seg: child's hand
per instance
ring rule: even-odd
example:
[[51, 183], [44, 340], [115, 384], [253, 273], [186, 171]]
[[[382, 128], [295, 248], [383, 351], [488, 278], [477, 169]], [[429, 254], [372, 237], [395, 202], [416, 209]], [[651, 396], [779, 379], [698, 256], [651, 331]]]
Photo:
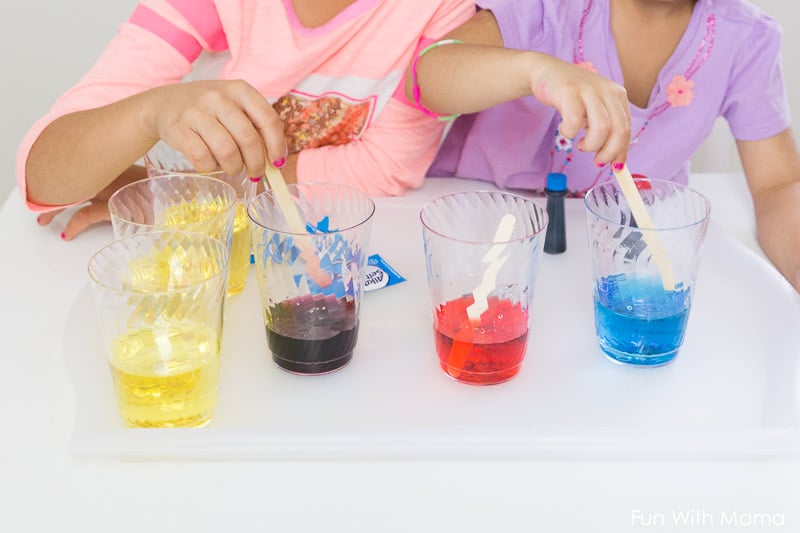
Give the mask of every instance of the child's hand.
[[625, 163], [627, 156], [631, 133], [629, 104], [626, 91], [622, 86], [604, 77], [577, 66], [547, 55], [534, 53], [530, 79], [530, 92], [542, 102], [557, 109], [563, 118], [559, 133], [568, 138], [576, 137], [583, 127], [586, 133], [577, 146], [580, 151], [596, 152], [595, 161], [599, 166], [609, 163]]
[[236, 174], [244, 167], [249, 177], [261, 176], [265, 167], [265, 147], [270, 161], [276, 166], [282, 166], [288, 153], [282, 122], [268, 101], [252, 86], [241, 80], [203, 81], [170, 85], [153, 90], [150, 96], [153, 100], [147, 111], [154, 138], [162, 139], [173, 148], [181, 151], [198, 171], [205, 172], [221, 168], [228, 174]]

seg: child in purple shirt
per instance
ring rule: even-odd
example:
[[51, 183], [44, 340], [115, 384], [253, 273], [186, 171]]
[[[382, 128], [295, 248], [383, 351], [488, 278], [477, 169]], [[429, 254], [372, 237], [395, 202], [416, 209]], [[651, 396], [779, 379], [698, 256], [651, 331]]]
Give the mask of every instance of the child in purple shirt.
[[[743, 0], [478, 0], [481, 12], [447, 37], [464, 42], [430, 49], [417, 63], [418, 105], [441, 114], [472, 113], [457, 118], [427, 175], [456, 176], [495, 182], [499, 187], [542, 191], [547, 172], [565, 172], [570, 193], [580, 195], [597, 183], [613, 179], [612, 168], [626, 161], [632, 172], [656, 178], [687, 182], [690, 157], [711, 131], [717, 116], [725, 117], [734, 135], [755, 206], [759, 240], [768, 256], [796, 289], [800, 289], [800, 157], [791, 131], [780, 63], [781, 30], [776, 22]], [[625, 86], [631, 130], [620, 123], [614, 101], [598, 101], [593, 93], [582, 97], [586, 110], [565, 109], [566, 96], [583, 89], [574, 76], [558, 76], [552, 62], [562, 60], [565, 72], [574, 65]], [[618, 143], [628, 135], [630, 144], [623, 149]]]

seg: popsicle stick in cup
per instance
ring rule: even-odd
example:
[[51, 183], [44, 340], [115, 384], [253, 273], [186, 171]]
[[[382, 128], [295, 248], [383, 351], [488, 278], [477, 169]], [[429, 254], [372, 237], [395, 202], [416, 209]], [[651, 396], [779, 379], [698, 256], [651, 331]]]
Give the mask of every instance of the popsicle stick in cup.
[[296, 240], [301, 252], [300, 257], [305, 261], [307, 273], [316, 284], [323, 288], [329, 286], [332, 282], [330, 275], [321, 267], [320, 260], [313, 251], [311, 239], [306, 230], [306, 225], [297, 208], [280, 171], [267, 162], [264, 173], [273, 195], [287, 222], [290, 231], [297, 236]]
[[[627, 165], [623, 165], [622, 169], [613, 171], [639, 228], [645, 230], [652, 230], [654, 226], [652, 220], [642, 199]], [[652, 255], [653, 260], [659, 269], [664, 290], [672, 292], [675, 288], [674, 276], [671, 263], [657, 231], [642, 231], [642, 236]]]
[[447, 362], [453, 376], [457, 378], [460, 374], [459, 369], [463, 368], [467, 356], [473, 345], [472, 334], [472, 329], [480, 325], [480, 317], [488, 308], [488, 295], [495, 291], [498, 272], [509, 257], [501, 255], [512, 235], [516, 222], [516, 217], [508, 212], [501, 219], [493, 239], [493, 244], [483, 258], [482, 262], [487, 264], [480, 283], [472, 292], [473, 302], [467, 309], [468, 323], [464, 325], [469, 333], [469, 340], [462, 340], [454, 339]]

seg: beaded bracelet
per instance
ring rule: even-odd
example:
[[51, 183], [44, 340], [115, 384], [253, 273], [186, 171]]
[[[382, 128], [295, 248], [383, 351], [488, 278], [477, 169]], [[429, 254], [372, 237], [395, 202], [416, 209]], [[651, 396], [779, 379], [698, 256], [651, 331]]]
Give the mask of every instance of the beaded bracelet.
[[412, 65], [413, 95], [415, 104], [420, 111], [426, 115], [441, 121], [448, 121], [453, 120], [459, 116], [459, 114], [455, 114], [447, 116], [438, 115], [423, 106], [420, 101], [421, 93], [418, 82], [417, 67], [418, 61], [429, 51], [442, 45], [453, 44], [463, 44], [463, 41], [455, 39], [446, 39], [435, 42], [424, 48], [419, 52]]

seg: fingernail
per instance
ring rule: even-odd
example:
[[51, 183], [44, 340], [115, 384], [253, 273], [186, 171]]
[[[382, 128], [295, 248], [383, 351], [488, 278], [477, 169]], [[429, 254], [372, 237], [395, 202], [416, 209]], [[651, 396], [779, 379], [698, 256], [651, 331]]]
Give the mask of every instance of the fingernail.
[[285, 165], [286, 161], [286, 158], [284, 157], [272, 163], [275, 168], [281, 168]]
[[60, 235], [60, 236], [62, 240], [66, 240], [66, 236], [65, 232], [62, 232]]
[[605, 166], [607, 164], [603, 162], [596, 162], [596, 166], [599, 168], [601, 168]]
[[249, 177], [249, 180], [252, 182], [256, 183], [262, 180], [262, 176], [258, 176], [256, 177]]
[[38, 224], [42, 225], [42, 215], [38, 215], [36, 220]]
[[622, 170], [624, 166], [624, 164], [622, 163], [615, 163], [614, 165], [614, 169], [617, 170]]

